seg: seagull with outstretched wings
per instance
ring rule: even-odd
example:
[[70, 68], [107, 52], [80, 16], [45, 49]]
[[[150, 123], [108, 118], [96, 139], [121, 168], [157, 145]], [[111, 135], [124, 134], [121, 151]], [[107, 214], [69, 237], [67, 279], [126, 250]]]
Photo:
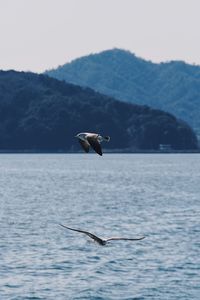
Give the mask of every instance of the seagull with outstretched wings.
[[92, 133], [84, 132], [82, 133], [80, 133], [75, 136], [76, 137], [78, 138], [81, 145], [85, 152], [88, 153], [90, 148], [91, 147], [95, 152], [101, 156], [102, 156], [102, 150], [100, 142], [105, 141], [109, 142], [110, 141], [110, 137], [108, 136], [103, 137], [100, 135], [96, 133]]
[[137, 241], [142, 240], [146, 237], [137, 238], [133, 238], [119, 237], [113, 237], [105, 239], [100, 238], [97, 236], [89, 232], [84, 230], [76, 229], [60, 224], [59, 225], [67, 229], [77, 232], [83, 233], [90, 237], [92, 239], [100, 245], [102, 245], [102, 246], [107, 244], [107, 242], [114, 240], [120, 240], [133, 241]]

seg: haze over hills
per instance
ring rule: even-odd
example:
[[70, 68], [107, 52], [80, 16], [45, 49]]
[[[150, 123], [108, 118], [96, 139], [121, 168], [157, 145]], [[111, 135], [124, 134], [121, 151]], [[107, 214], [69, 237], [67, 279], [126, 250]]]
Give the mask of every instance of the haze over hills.
[[88, 86], [101, 93], [106, 94], [121, 100], [149, 106], [167, 111], [188, 122], [200, 136], [200, 67], [187, 64], [181, 61], [175, 61], [156, 64], [137, 57], [128, 51], [117, 49], [113, 49], [79, 58], [71, 62], [52, 70], [47, 71], [46, 74], [55, 78], [83, 86]]
[[118, 101], [111, 97], [99, 94], [88, 88], [82, 88], [78, 86], [66, 83], [47, 76], [31, 73], [11, 71], [0, 71], [0, 150], [10, 150], [14, 151], [19, 150], [44, 151], [80, 151], [80, 146], [78, 142], [74, 137], [79, 131], [89, 131], [111, 136], [111, 141], [104, 146], [110, 149], [129, 149], [130, 151], [139, 150], [157, 150], [160, 144], [170, 144], [173, 149], [197, 149], [197, 139], [192, 129], [186, 124], [170, 114], [144, 106], [135, 105], [128, 103]]

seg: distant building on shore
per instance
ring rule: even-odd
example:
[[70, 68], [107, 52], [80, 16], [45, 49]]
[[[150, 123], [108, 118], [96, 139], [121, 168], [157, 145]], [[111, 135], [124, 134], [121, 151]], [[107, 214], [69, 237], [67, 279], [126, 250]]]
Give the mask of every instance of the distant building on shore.
[[162, 151], [171, 151], [172, 149], [171, 145], [169, 144], [159, 144], [159, 150]]

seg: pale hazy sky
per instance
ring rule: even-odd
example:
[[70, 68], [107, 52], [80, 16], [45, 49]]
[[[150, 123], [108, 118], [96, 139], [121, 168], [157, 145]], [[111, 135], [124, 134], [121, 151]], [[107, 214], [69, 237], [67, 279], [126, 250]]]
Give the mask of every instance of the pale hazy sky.
[[118, 48], [129, 50], [138, 56], [156, 62], [174, 60], [183, 60], [190, 63], [200, 64], [200, 0], [0, 0], [0, 69], [6, 70], [10, 69], [41, 72], [47, 69], [56, 67], [79, 57], [109, 49]]

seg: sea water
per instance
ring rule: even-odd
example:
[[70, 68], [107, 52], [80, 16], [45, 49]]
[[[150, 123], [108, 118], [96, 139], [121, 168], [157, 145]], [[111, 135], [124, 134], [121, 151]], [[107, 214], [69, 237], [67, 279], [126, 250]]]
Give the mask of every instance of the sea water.
[[[200, 299], [200, 154], [105, 154], [101, 157], [95, 154], [0, 154], [0, 300], [46, 299], [50, 300], [73, 299], [127, 299], [195, 300]], [[135, 238], [145, 236], [143, 241], [113, 241], [105, 246], [99, 246], [83, 234], [67, 230], [59, 226], [60, 223], [72, 227], [87, 230], [101, 237], [122, 236]]]

